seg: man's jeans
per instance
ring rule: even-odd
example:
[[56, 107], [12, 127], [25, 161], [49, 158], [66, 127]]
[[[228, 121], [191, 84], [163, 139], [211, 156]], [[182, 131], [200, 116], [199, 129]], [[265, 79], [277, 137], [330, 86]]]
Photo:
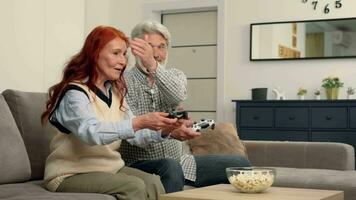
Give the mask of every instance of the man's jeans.
[[162, 183], [165, 189], [166, 193], [176, 192], [178, 191], [182, 191], [184, 186], [184, 175], [182, 169], [182, 168], [179, 162], [173, 159], [169, 158], [164, 158], [166, 159], [140, 161], [133, 164], [129, 166], [133, 168], [139, 169], [148, 173], [159, 175]]
[[194, 156], [196, 163], [197, 167], [196, 176], [196, 182], [189, 182], [186, 184], [198, 187], [202, 187], [210, 185], [225, 183], [229, 183], [225, 171], [227, 167], [250, 167], [251, 165], [249, 161], [244, 157], [237, 155], [198, 155]]

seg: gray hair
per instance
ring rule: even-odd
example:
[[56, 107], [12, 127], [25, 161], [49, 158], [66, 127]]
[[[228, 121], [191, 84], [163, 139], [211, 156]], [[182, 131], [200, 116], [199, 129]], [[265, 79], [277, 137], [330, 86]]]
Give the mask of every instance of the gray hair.
[[143, 39], [145, 34], [158, 34], [162, 35], [167, 42], [168, 46], [170, 44], [170, 40], [171, 36], [170, 33], [166, 27], [157, 21], [147, 20], [136, 25], [133, 29], [131, 33], [131, 37], [134, 38], [139, 38]]

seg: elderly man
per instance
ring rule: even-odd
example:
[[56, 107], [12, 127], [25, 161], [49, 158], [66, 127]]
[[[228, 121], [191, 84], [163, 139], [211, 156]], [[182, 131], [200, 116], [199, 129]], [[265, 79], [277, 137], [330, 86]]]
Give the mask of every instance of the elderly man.
[[[161, 24], [155, 21], [146, 21], [137, 25], [133, 30], [131, 34], [132, 40], [130, 44], [132, 51], [136, 58], [136, 66], [126, 72], [125, 77], [128, 89], [126, 100], [135, 115], [156, 111], [166, 111], [175, 110], [187, 97], [187, 79], [183, 72], [175, 68], [165, 69], [168, 53], [167, 49], [170, 42], [170, 34], [167, 28]], [[159, 175], [167, 193], [182, 190], [185, 183], [195, 186], [202, 186], [226, 182], [225, 166], [250, 166], [249, 162], [245, 158], [238, 156], [222, 156], [215, 155], [203, 156], [183, 155], [182, 150], [182, 140], [190, 139], [195, 137], [194, 133], [190, 132], [180, 133], [180, 135], [176, 134], [160, 143], [151, 144], [144, 148], [133, 146], [126, 142], [122, 143], [120, 151], [127, 165], [151, 173]], [[212, 167], [213, 173], [218, 176], [199, 178], [204, 176], [197, 174], [197, 167], [204, 167], [209, 165], [212, 166], [221, 166], [217, 168]]]

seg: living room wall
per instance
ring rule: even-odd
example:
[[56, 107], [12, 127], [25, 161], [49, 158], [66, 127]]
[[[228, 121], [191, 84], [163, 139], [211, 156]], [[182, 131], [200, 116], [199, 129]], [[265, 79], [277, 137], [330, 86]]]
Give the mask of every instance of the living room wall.
[[[305, 20], [333, 18], [356, 17], [353, 8], [356, 7], [356, 2], [352, 1], [342, 1], [343, 5], [342, 9], [334, 9], [328, 14], [323, 14], [322, 9], [314, 11], [311, 5], [303, 4], [300, 0], [295, 1], [275, 0], [270, 1], [260, 0], [239, 1], [231, 0], [221, 0], [225, 2], [225, 45], [224, 88], [217, 88], [224, 91], [222, 110], [224, 117], [219, 120], [234, 122], [235, 118], [235, 105], [230, 101], [233, 99], [251, 99], [251, 88], [260, 87], [265, 87], [269, 88], [268, 98], [273, 99], [272, 89], [276, 87], [281, 87], [286, 93], [287, 99], [297, 99], [296, 95], [298, 87], [304, 87], [308, 89], [307, 99], [313, 99], [313, 89], [320, 88], [322, 79], [328, 75], [338, 76], [345, 82], [345, 86], [351, 86], [356, 87], [356, 68], [355, 63], [356, 59], [338, 59], [316, 60], [282, 61], [273, 61], [253, 62], [249, 61], [249, 27], [250, 23], [298, 20]], [[112, 0], [110, 3], [111, 16], [107, 19], [103, 19], [103, 22], [107, 22], [129, 33], [133, 26], [139, 21], [145, 19], [144, 4], [162, 2], [168, 2], [163, 0], [154, 0], [148, 1], [138, 0], [122, 3], [122, 1], [116, 1]], [[87, 13], [96, 13], [95, 6], [96, 2], [92, 1], [92, 9], [87, 9]], [[340, 98], [346, 98], [344, 87], [340, 92]], [[93, 27], [95, 23], [89, 23], [94, 20], [87, 20], [87, 27]], [[96, 24], [99, 19], [95, 19]]]
[[81, 48], [84, 39], [88, 33], [94, 26], [101, 25], [112, 25], [118, 27], [128, 33], [135, 24], [142, 19], [142, 6], [145, 1], [141, 0], [135, 0], [131, 1], [123, 0], [42, 0], [0, 0], [0, 22], [1, 26], [0, 49], [0, 92], [6, 89], [15, 89], [25, 91], [33, 91], [40, 92], [45, 91], [60, 79], [62, 69], [66, 61]]
[[[115, 26], [128, 34], [136, 23], [145, 19], [144, 5], [148, 3], [170, 2], [187, 2], [187, 0], [99, 0], [55, 0], [51, 1], [43, 0], [1, 0], [0, 5], [0, 18], [2, 34], [0, 38], [0, 91], [9, 88], [28, 91], [44, 91], [59, 79], [65, 61], [81, 47], [84, 38], [93, 27], [103, 24]], [[261, 0], [238, 1], [234, 0], [215, 0], [225, 2], [225, 18], [224, 27], [225, 41], [224, 54], [225, 66], [217, 66], [224, 68], [223, 86], [218, 90], [224, 90], [223, 103], [218, 106], [224, 117], [219, 120], [234, 122], [235, 118], [235, 106], [230, 100], [235, 99], [250, 99], [250, 89], [256, 87], [267, 87], [271, 89], [278, 86], [287, 92], [287, 99], [296, 99], [296, 91], [301, 85], [309, 90], [307, 98], [312, 98], [312, 91], [321, 85], [321, 80], [325, 77], [331, 75], [339, 76], [345, 83], [346, 87], [351, 86], [356, 87], [356, 72], [355, 59], [304, 60], [298, 61], [273, 61], [253, 62], [249, 61], [249, 23], [295, 20], [303, 20], [331, 18], [356, 17], [353, 9], [356, 5], [355, 1], [342, 1], [343, 5], [342, 9], [332, 11], [328, 14], [323, 14], [321, 10], [314, 11], [311, 6], [304, 4], [299, 1], [273, 0], [269, 1]], [[341, 98], [345, 98], [345, 88], [341, 92]], [[273, 93], [269, 92], [268, 97], [273, 98]]]
[[40, 0], [0, 0], [0, 22], [1, 26], [0, 49], [0, 92], [8, 88], [26, 91], [45, 91], [59, 79], [64, 62], [79, 49], [84, 37], [84, 7], [85, 0], [58, 0], [54, 1]]
[[[235, 105], [231, 103], [231, 99], [251, 99], [251, 94], [250, 89], [257, 87], [265, 87], [269, 88], [268, 98], [272, 99], [274, 96], [270, 90], [278, 86], [286, 91], [287, 99], [297, 99], [296, 93], [298, 88], [301, 86], [309, 90], [306, 99], [313, 99], [313, 89], [321, 87], [321, 80], [329, 75], [338, 76], [345, 82], [345, 86], [350, 86], [356, 87], [356, 67], [355, 63], [356, 59], [332, 59], [316, 60], [282, 61], [271, 61], [253, 62], [249, 61], [249, 24], [252, 23], [282, 21], [297, 20], [305, 20], [331, 18], [356, 17], [356, 15], [353, 9], [356, 5], [356, 1], [342, 1], [343, 5], [342, 9], [334, 9], [328, 14], [324, 14], [321, 9], [314, 11], [311, 5], [304, 4], [299, 1], [295, 1], [275, 0], [271, 1], [258, 0], [242, 1], [226, 1], [227, 5], [227, 25], [228, 29], [226, 38], [227, 42], [225, 74], [225, 112], [228, 113], [225, 120], [230, 121], [234, 121], [235, 117]], [[345, 98], [346, 94], [345, 87], [340, 91], [340, 98]], [[324, 92], [321, 97], [325, 97]], [[319, 1], [320, 4], [325, 1]]]

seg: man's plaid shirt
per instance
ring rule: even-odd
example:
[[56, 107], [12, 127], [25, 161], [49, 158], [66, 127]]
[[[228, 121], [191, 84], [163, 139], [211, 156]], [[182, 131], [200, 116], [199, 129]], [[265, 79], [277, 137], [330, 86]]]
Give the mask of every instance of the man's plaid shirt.
[[[147, 75], [140, 71], [138, 67], [133, 67], [125, 72], [125, 78], [128, 88], [128, 92], [126, 96], [126, 100], [131, 109], [136, 116], [151, 112], [165, 112], [173, 110], [178, 106], [178, 104], [185, 100], [187, 96], [187, 81], [186, 77], [182, 71], [173, 68], [165, 69], [158, 65], [155, 73], [153, 74], [155, 82], [151, 88], [147, 79]], [[143, 148], [131, 145], [123, 140], [120, 148], [120, 152], [127, 165], [143, 160], [150, 160], [166, 158], [172, 158], [181, 161], [185, 178], [192, 181], [195, 181], [196, 173], [196, 164], [193, 155], [182, 155], [182, 144], [180, 141], [173, 139], [167, 139], [159, 143], [150, 143], [147, 147]]]

